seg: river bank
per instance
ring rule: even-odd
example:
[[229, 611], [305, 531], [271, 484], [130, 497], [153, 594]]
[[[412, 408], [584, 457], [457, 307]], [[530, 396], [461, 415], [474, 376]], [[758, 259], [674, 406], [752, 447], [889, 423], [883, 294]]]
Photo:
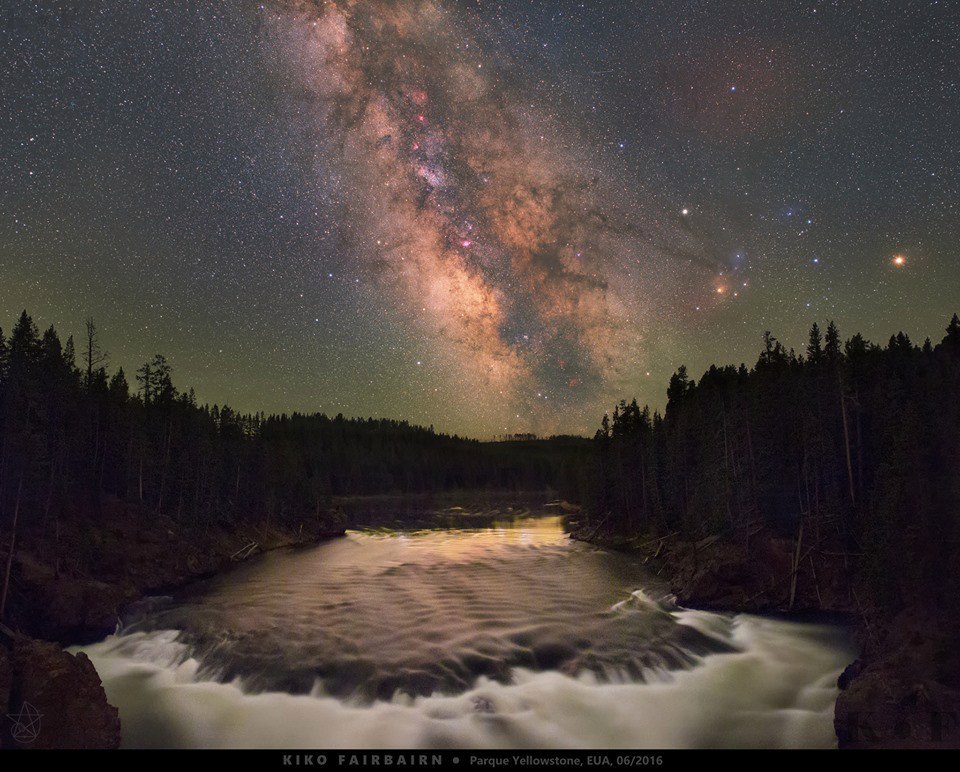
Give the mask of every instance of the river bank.
[[126, 633], [82, 648], [96, 666], [111, 702], [121, 710], [124, 748], [444, 748], [481, 749], [828, 748], [834, 745], [833, 716], [836, 676], [854, 656], [847, 631], [831, 620], [799, 621], [679, 609], [635, 556], [570, 541], [558, 516], [519, 520], [486, 528], [351, 531], [314, 549], [277, 551], [174, 596], [125, 611]]
[[861, 655], [844, 670], [837, 683], [840, 690], [833, 715], [839, 748], [960, 748], [960, 626], [942, 610], [926, 607], [919, 598], [916, 606], [893, 614], [864, 604], [858, 591], [854, 558], [839, 552], [797, 551], [794, 540], [779, 538], [762, 528], [739, 544], [714, 535], [695, 542], [682, 539], [678, 534], [628, 539], [572, 523], [571, 538], [612, 549], [639, 553], [650, 570], [667, 582], [680, 605], [691, 608], [760, 614], [785, 613], [798, 616], [811, 612], [844, 614], [855, 627], [855, 639]]
[[291, 525], [262, 521], [198, 528], [175, 523], [137, 506], [106, 499], [95, 516], [76, 514], [53, 530], [28, 531], [22, 535], [10, 565], [10, 586], [4, 626], [0, 627], [0, 715], [11, 717], [0, 726], [0, 748], [117, 748], [120, 743], [120, 723], [116, 708], [108, 704], [98, 673], [83, 653], [70, 654], [61, 647], [98, 641], [116, 630], [121, 608], [143, 596], [167, 594], [194, 581], [230, 570], [253, 556], [281, 548], [312, 544], [344, 534], [341, 514], [332, 512]]
[[[117, 710], [109, 704], [99, 676], [85, 653], [69, 654], [58, 646], [96, 641], [114, 631], [120, 608], [144, 596], [169, 594], [188, 583], [231, 570], [251, 556], [283, 547], [312, 544], [343, 532], [342, 511], [326, 513], [323, 519], [281, 527], [268, 522], [185, 531], [142, 510], [107, 502], [95, 527], [78, 520], [60, 529], [60, 551], [52, 549], [48, 538], [26, 538], [14, 557], [8, 617], [16, 631], [0, 630], [0, 708], [15, 718], [2, 725], [1, 747], [115, 748], [120, 744], [120, 724]], [[617, 550], [640, 554], [649, 570], [667, 582], [681, 605], [694, 608], [755, 613], [826, 611], [846, 614], [857, 626], [861, 656], [844, 671], [835, 711], [835, 727], [840, 747], [957, 746], [957, 691], [949, 686], [957, 673], [956, 634], [936, 612], [915, 612], [892, 619], [860, 606], [844, 555], [827, 553], [809, 557], [801, 572], [792, 570], [797, 555], [792, 542], [758, 530], [745, 545], [711, 537], [695, 543], [671, 535], [656, 539], [623, 540], [575, 529], [574, 538]], [[490, 510], [446, 498], [409, 505], [420, 513], [422, 526], [455, 523], [471, 528], [535, 511], [569, 514], [573, 507], [555, 502], [546, 505], [522, 497], [513, 503], [501, 500]], [[354, 499], [352, 515], [372, 524], [389, 503], [378, 498], [369, 502]], [[41, 716], [38, 727], [30, 722], [31, 711]]]
[[[334, 497], [327, 508], [301, 520], [278, 523], [265, 519], [192, 528], [160, 516], [144, 507], [106, 498], [97, 512], [78, 508], [54, 528], [38, 529], [22, 533], [13, 556], [5, 625], [0, 627], [0, 716], [15, 716], [0, 725], [0, 747], [41, 748], [116, 748], [121, 740], [117, 710], [108, 704], [99, 676], [84, 654], [70, 654], [61, 647], [97, 642], [116, 630], [121, 608], [146, 596], [167, 595], [188, 584], [226, 572], [255, 556], [282, 548], [312, 545], [344, 534], [346, 527], [479, 527], [540, 513], [561, 511], [544, 493], [452, 493], [432, 495]], [[31, 709], [41, 714], [38, 731], [28, 718]]]

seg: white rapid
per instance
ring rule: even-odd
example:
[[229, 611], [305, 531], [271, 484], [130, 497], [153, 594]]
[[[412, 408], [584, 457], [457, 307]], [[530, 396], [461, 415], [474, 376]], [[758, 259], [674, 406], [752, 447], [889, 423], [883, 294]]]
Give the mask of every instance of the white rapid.
[[130, 616], [121, 632], [85, 649], [101, 675], [110, 701], [120, 709], [125, 747], [470, 748], [570, 748], [829, 747], [835, 744], [832, 723], [836, 676], [853, 656], [842, 628], [745, 615], [725, 615], [677, 608], [631, 558], [566, 541], [556, 520], [541, 520], [477, 531], [376, 535], [357, 534], [313, 549], [271, 555], [177, 598], [146, 604]]

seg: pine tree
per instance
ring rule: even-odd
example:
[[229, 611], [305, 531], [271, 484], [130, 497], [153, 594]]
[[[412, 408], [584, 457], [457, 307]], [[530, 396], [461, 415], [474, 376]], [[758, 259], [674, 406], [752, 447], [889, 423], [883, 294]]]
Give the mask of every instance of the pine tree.
[[153, 388], [153, 375], [151, 362], [144, 363], [137, 371], [136, 379], [140, 384], [139, 392], [145, 405], [151, 403]]
[[680, 365], [677, 370], [671, 377], [669, 383], [667, 392], [668, 402], [673, 401], [678, 403], [684, 396], [694, 385], [689, 379], [687, 369], [685, 365]]
[[31, 317], [24, 310], [21, 314], [11, 333], [9, 341], [9, 365], [12, 370], [22, 372], [36, 363], [39, 345], [39, 332]]
[[960, 354], [960, 318], [955, 312], [946, 330], [947, 334], [943, 341], [944, 348]]
[[810, 363], [817, 364], [823, 359], [823, 338], [818, 324], [814, 321], [809, 334], [809, 340], [806, 351], [807, 359]]
[[108, 392], [112, 400], [119, 403], [125, 403], [129, 396], [129, 387], [123, 370], [121, 366], [117, 371], [110, 379], [108, 388]]
[[68, 338], [63, 351], [63, 359], [71, 373], [76, 371], [76, 355], [74, 339], [71, 334]]
[[100, 367], [94, 372], [91, 387], [91, 391], [95, 394], [99, 396], [106, 394], [108, 390], [109, 379], [108, 378], [106, 368]]
[[849, 359], [861, 359], [865, 356], [870, 344], [864, 338], [862, 334], [857, 333], [845, 343], [844, 348], [846, 355]]
[[176, 390], [172, 382], [172, 367], [167, 361], [164, 355], [158, 353], [150, 363], [151, 393], [155, 402], [162, 402], [168, 405], [176, 396]]
[[59, 337], [54, 327], [50, 326], [43, 334], [41, 339], [39, 352], [45, 364], [48, 363], [53, 364], [54, 362], [61, 363], [64, 361], [63, 350]]
[[825, 339], [825, 352], [827, 360], [834, 366], [842, 357], [840, 335], [837, 325], [833, 321], [829, 321]]

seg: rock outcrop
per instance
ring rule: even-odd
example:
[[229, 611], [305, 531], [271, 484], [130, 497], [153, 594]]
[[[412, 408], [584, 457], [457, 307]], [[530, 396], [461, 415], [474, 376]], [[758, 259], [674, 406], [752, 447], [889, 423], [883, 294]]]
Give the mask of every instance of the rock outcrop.
[[3, 747], [42, 749], [116, 749], [120, 742], [120, 723], [117, 710], [108, 703], [100, 678], [88, 657], [84, 653], [70, 654], [53, 643], [16, 636], [0, 646], [0, 707], [4, 720], [0, 741]]
[[841, 748], [960, 748], [960, 650], [957, 646], [960, 634], [955, 621], [936, 609], [911, 608], [900, 613], [891, 620], [864, 620], [860, 632], [862, 656], [844, 671], [837, 683], [841, 690], [835, 709], [835, 728]]
[[65, 521], [54, 545], [45, 532], [25, 533], [13, 558], [5, 627], [0, 626], [0, 747], [61, 748], [117, 748], [121, 738], [117, 710], [110, 706], [93, 663], [82, 652], [72, 656], [58, 645], [84, 644], [101, 639], [116, 630], [120, 609], [141, 596], [166, 592], [233, 566], [242, 559], [279, 547], [311, 544], [344, 533], [343, 524], [334, 518], [283, 528], [269, 523], [245, 524], [238, 528], [214, 527], [185, 531], [174, 524], [116, 500], [104, 501], [97, 520], [77, 516]]

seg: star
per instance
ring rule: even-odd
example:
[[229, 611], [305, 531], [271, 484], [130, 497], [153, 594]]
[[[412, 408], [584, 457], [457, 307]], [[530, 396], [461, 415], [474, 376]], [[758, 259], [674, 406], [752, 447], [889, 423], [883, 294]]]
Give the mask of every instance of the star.
[[[758, 333], [775, 324], [784, 338], [801, 339], [812, 321], [803, 298], [826, 296], [845, 333], [897, 325], [934, 335], [956, 302], [951, 270], [958, 216], [949, 137], [936, 130], [960, 119], [940, 41], [923, 35], [937, 9], [909, 2], [892, 15], [876, 4], [837, 4], [829, 15], [797, 16], [785, 0], [760, 3], [749, 24], [733, 26], [722, 3], [692, 3], [680, 20], [655, 12], [635, 26], [627, 3], [552, 3], [554, 13], [533, 13], [519, 0], [487, 4], [462, 0], [271, 3], [252, 18], [222, 2], [134, 4], [102, 0], [103, 13], [74, 13], [69, 36], [56, 35], [42, 3], [21, 3], [5, 92], [0, 203], [13, 228], [5, 243], [0, 326], [9, 334], [12, 309], [44, 307], [62, 336], [81, 333], [87, 308], [103, 331], [113, 368], [137, 369], [142, 351], [160, 348], [173, 360], [181, 388], [195, 387], [201, 403], [231, 401], [238, 411], [287, 412], [337, 403], [347, 413], [410, 419], [479, 438], [521, 414], [535, 432], [580, 430], [622, 396], [664, 407], [661, 378], [683, 361], [693, 371], [751, 357]], [[904, 281], [880, 303], [865, 296], [878, 268], [908, 279], [921, 269], [932, 277], [924, 286]], [[417, 366], [418, 391], [370, 387], [395, 381], [421, 349], [431, 351], [431, 366]], [[141, 27], [162, 56], [149, 68], [129, 68], [142, 46]], [[890, 60], [889, 41], [908, 41], [909, 61]], [[890, 143], [876, 141], [876, 126], [896, 127]], [[420, 396], [437, 390], [448, 398], [431, 403]], [[647, 337], [655, 319], [662, 344]], [[250, 82], [269, 83], [269, 99]]]

